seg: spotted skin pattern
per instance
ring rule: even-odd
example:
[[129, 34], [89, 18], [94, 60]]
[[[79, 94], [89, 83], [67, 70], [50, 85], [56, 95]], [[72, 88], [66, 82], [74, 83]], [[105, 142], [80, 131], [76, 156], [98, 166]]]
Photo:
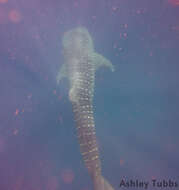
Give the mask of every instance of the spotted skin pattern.
[[81, 60], [82, 64], [81, 65], [80, 61], [76, 68], [77, 69], [79, 74], [77, 78], [76, 79], [78, 82], [75, 87], [73, 92], [77, 98], [74, 100], [72, 97], [71, 99], [74, 116], [76, 124], [77, 133], [80, 146], [81, 153], [83, 157], [83, 159], [88, 170], [91, 175], [100, 175], [101, 173], [101, 166], [99, 158], [98, 146], [97, 144], [95, 130], [95, 125], [93, 113], [93, 107], [92, 103], [93, 97], [94, 82], [95, 72], [92, 63], [89, 58], [84, 60]]
[[74, 119], [76, 124], [76, 130], [81, 152], [84, 162], [93, 181], [94, 186], [94, 190], [114, 190], [110, 184], [105, 180], [101, 174], [101, 163], [100, 161], [98, 147], [95, 130], [95, 125], [93, 111], [93, 99], [94, 89], [95, 73], [96, 69], [103, 65], [107, 66], [114, 72], [114, 66], [106, 59], [102, 56], [94, 52], [92, 40], [88, 32], [85, 28], [77, 28], [67, 32], [64, 36], [63, 41], [63, 45], [64, 51], [63, 51], [65, 63], [62, 65], [60, 70], [57, 76], [57, 82], [58, 84], [63, 77], [68, 77], [70, 83], [69, 98], [71, 102], [74, 115]]

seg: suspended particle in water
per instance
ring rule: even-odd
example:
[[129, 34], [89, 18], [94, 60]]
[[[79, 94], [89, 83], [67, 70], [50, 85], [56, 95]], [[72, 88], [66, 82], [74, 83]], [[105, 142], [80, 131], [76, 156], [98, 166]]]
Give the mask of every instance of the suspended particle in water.
[[124, 24], [124, 28], [128, 28], [128, 24]]
[[53, 93], [55, 96], [57, 92], [56, 91], [55, 89], [53, 92]]
[[17, 109], [16, 108], [15, 115], [16, 117], [19, 113], [19, 110]]
[[8, 0], [0, 0], [0, 3], [4, 4], [8, 2]]
[[10, 21], [14, 23], [19, 23], [21, 21], [22, 17], [19, 11], [14, 9], [15, 10], [11, 10], [8, 15]]
[[113, 12], [115, 12], [119, 10], [119, 7], [115, 6], [113, 6], [112, 9]]
[[122, 159], [120, 159], [120, 166], [123, 166], [124, 164], [124, 160]]
[[18, 129], [14, 129], [13, 134], [16, 135], [18, 134]]
[[125, 33], [127, 32], [123, 33], [123, 37], [126, 38], [127, 38], [127, 33]]
[[64, 183], [69, 184], [71, 184], [73, 182], [74, 178], [74, 172], [70, 169], [66, 169], [62, 171], [61, 175], [62, 179], [64, 182]]

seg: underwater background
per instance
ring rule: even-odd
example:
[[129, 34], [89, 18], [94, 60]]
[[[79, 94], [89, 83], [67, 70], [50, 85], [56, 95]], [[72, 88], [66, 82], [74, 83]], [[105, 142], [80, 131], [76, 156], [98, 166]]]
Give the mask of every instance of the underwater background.
[[[94, 103], [94, 114], [96, 125], [97, 136], [101, 157], [103, 174], [116, 189], [132, 190], [145, 188], [125, 187], [119, 187], [121, 179], [130, 180], [150, 181], [154, 179], [161, 180], [172, 180], [177, 182], [179, 186], [179, 79], [179, 0], [35, 0], [0, 0], [0, 190], [92, 190], [92, 183], [81, 157], [75, 129], [71, 105], [68, 99], [69, 84], [65, 78], [57, 87], [56, 80], [56, 75], [63, 61], [62, 50], [62, 39], [64, 32], [78, 26], [85, 26], [93, 38], [96, 51], [112, 61], [115, 67], [115, 72], [111, 72], [106, 68], [102, 68], [96, 72]], [[178, 189], [174, 187], [163, 187], [164, 190]], [[162, 189], [161, 187], [150, 187], [149, 190]]]

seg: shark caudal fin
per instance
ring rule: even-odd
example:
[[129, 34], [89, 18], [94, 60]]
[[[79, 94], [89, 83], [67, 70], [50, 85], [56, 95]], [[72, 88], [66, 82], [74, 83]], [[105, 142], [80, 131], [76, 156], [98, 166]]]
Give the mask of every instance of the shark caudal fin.
[[94, 190], [114, 190], [114, 189], [103, 176], [99, 176], [95, 177], [93, 181], [94, 183]]

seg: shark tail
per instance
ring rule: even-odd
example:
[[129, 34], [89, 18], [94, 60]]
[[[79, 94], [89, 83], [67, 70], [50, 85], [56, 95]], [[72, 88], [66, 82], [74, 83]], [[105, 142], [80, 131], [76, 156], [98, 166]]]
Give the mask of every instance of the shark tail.
[[94, 188], [94, 190], [114, 190], [114, 189], [104, 177], [100, 175], [101, 176], [95, 176], [97, 177], [93, 178]]

